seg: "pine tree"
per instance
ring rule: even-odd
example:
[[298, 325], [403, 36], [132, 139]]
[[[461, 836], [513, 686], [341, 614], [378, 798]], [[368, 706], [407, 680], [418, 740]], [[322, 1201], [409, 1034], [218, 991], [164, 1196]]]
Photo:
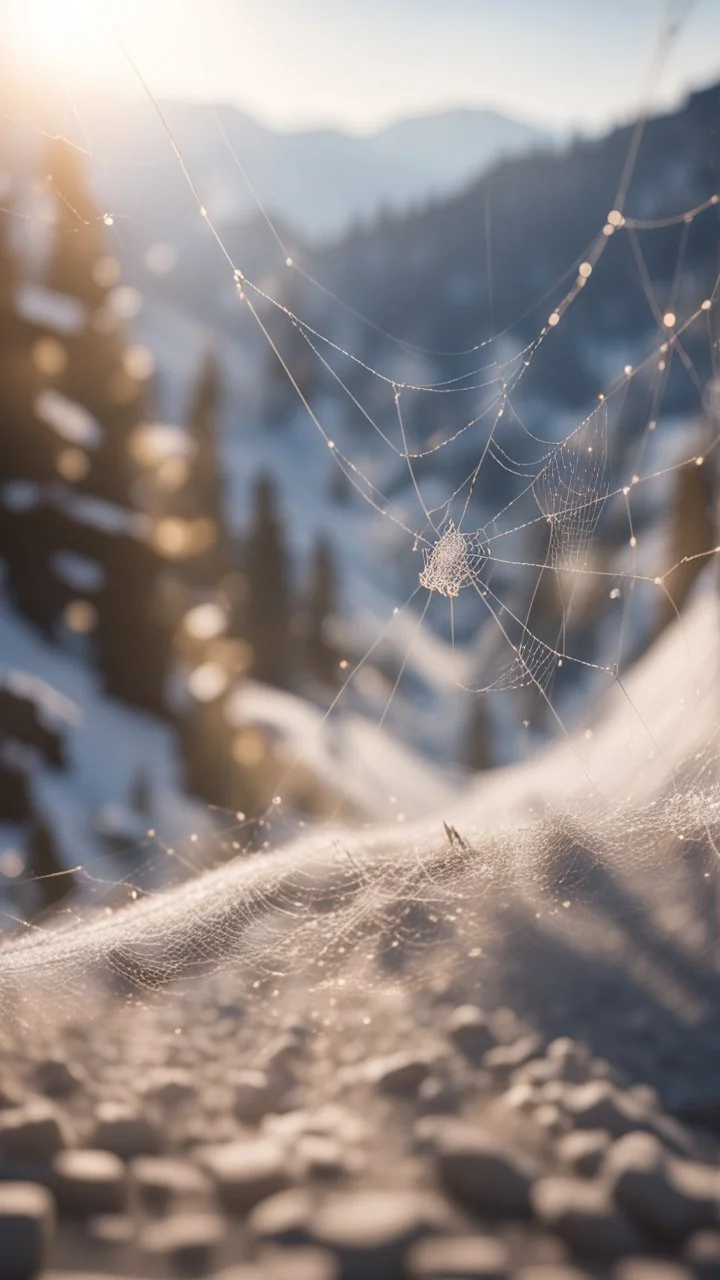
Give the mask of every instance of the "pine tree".
[[311, 674], [323, 683], [336, 684], [338, 668], [338, 656], [329, 638], [329, 626], [336, 609], [336, 574], [330, 547], [326, 539], [319, 538], [314, 548], [305, 616], [305, 662]]
[[289, 570], [277, 508], [274, 484], [269, 476], [262, 476], [255, 486], [253, 505], [253, 521], [246, 553], [246, 569], [248, 584], [248, 595], [245, 633], [253, 652], [252, 674], [257, 680], [283, 687], [288, 685], [291, 673], [291, 658], [289, 642], [290, 604]]
[[97, 279], [97, 264], [106, 254], [103, 216], [87, 188], [81, 154], [64, 139], [56, 138], [50, 144], [47, 157], [48, 180], [56, 198], [56, 218], [55, 237], [46, 268], [46, 282], [50, 289], [78, 298], [94, 310], [104, 302], [107, 290]]
[[219, 419], [222, 403], [221, 367], [215, 353], [209, 349], [204, 358], [194, 391], [188, 421], [188, 430], [194, 446], [189, 479], [182, 496], [184, 507], [183, 514], [191, 518], [209, 521], [213, 536], [209, 551], [188, 566], [196, 579], [214, 583], [230, 570], [231, 564], [231, 538], [227, 526], [224, 505], [224, 486], [219, 451]]

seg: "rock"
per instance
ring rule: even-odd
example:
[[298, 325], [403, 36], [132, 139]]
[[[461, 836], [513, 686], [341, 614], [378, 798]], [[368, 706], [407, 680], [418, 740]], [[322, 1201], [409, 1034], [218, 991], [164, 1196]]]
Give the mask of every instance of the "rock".
[[716, 1224], [720, 1199], [720, 1172], [708, 1166], [670, 1156], [657, 1138], [645, 1132], [635, 1132], [627, 1135], [612, 1145], [604, 1162], [603, 1172], [612, 1188], [616, 1201], [642, 1229], [657, 1238], [672, 1241], [682, 1241], [698, 1229]]
[[54, 1157], [52, 1167], [52, 1186], [61, 1211], [73, 1215], [84, 1216], [107, 1213], [119, 1213], [125, 1209], [127, 1201], [127, 1178], [125, 1166], [117, 1156], [106, 1150], [63, 1150]]
[[439, 1076], [429, 1075], [422, 1081], [417, 1094], [418, 1102], [424, 1114], [455, 1114], [459, 1109], [459, 1093], [450, 1081]]
[[13, 1108], [21, 1106], [25, 1099], [24, 1094], [19, 1084], [8, 1076], [4, 1074], [0, 1077], [0, 1109]]
[[223, 1205], [231, 1211], [246, 1213], [262, 1200], [288, 1188], [290, 1179], [287, 1169], [287, 1160], [283, 1147], [270, 1138], [259, 1138], [250, 1140], [241, 1140], [202, 1149], [198, 1157], [215, 1182], [218, 1197]]
[[509, 1270], [508, 1246], [501, 1239], [479, 1235], [458, 1237], [428, 1238], [421, 1240], [411, 1248], [405, 1265], [408, 1275], [419, 1280], [436, 1280], [441, 1277], [445, 1280], [505, 1280]]
[[514, 1271], [514, 1280], [591, 1280], [589, 1274], [573, 1266], [563, 1263], [552, 1263], [542, 1262], [529, 1264], [522, 1266]]
[[94, 1147], [111, 1152], [125, 1159], [144, 1154], [155, 1154], [161, 1149], [161, 1137], [158, 1129], [143, 1112], [131, 1106], [113, 1102], [102, 1102], [97, 1106], [91, 1143]]
[[223, 1273], [222, 1277], [216, 1277], [215, 1280], [339, 1280], [339, 1265], [335, 1256], [327, 1250], [315, 1247], [283, 1248], [264, 1248], [262, 1255], [262, 1271], [246, 1276], [244, 1267], [237, 1271]]
[[483, 1067], [492, 1072], [493, 1075], [501, 1078], [509, 1076], [515, 1069], [521, 1066], [537, 1055], [541, 1046], [540, 1037], [534, 1033], [530, 1033], [507, 1045], [499, 1045], [487, 1051], [483, 1058]]
[[0, 1274], [3, 1280], [30, 1280], [45, 1268], [54, 1230], [54, 1209], [52, 1197], [47, 1189], [32, 1183], [6, 1182], [0, 1184]]
[[416, 1095], [421, 1085], [431, 1073], [433, 1067], [427, 1058], [413, 1054], [399, 1053], [386, 1058], [377, 1059], [369, 1063], [367, 1068], [368, 1078], [372, 1081], [379, 1092], [399, 1097], [411, 1097]]
[[560, 1161], [581, 1176], [595, 1177], [610, 1147], [612, 1139], [609, 1133], [603, 1129], [575, 1130], [565, 1135], [559, 1140], [556, 1150]]
[[530, 1191], [534, 1172], [529, 1164], [484, 1130], [473, 1125], [450, 1121], [436, 1132], [435, 1141], [437, 1170], [441, 1183], [453, 1198], [471, 1211], [481, 1216], [489, 1214], [514, 1217], [525, 1217], [530, 1213]]
[[135, 1221], [129, 1215], [117, 1214], [103, 1214], [89, 1217], [85, 1223], [85, 1234], [94, 1242], [104, 1249], [112, 1248], [120, 1250], [134, 1240], [136, 1233]]
[[193, 1100], [198, 1093], [189, 1072], [180, 1068], [164, 1068], [153, 1072], [144, 1085], [142, 1092], [146, 1099], [163, 1107], [171, 1108]]
[[644, 1243], [641, 1235], [613, 1200], [608, 1188], [603, 1182], [565, 1177], [547, 1177], [535, 1182], [531, 1192], [532, 1205], [536, 1216], [542, 1225], [556, 1233], [570, 1248], [587, 1257], [611, 1259], [642, 1250]]
[[269, 1197], [258, 1204], [249, 1214], [247, 1220], [247, 1230], [252, 1237], [259, 1241], [290, 1245], [305, 1245], [309, 1239], [309, 1224], [314, 1206], [313, 1197], [306, 1191], [299, 1189], [291, 1189]]
[[654, 1134], [662, 1140], [668, 1148], [682, 1154], [692, 1152], [694, 1145], [692, 1138], [681, 1126], [671, 1118], [650, 1110], [639, 1101], [640, 1096], [630, 1091], [623, 1092], [608, 1080], [593, 1080], [586, 1084], [566, 1089], [563, 1104], [575, 1127], [587, 1129], [603, 1128], [608, 1130], [615, 1139], [635, 1131], [643, 1131]]
[[222, 1217], [216, 1213], [204, 1212], [171, 1216], [146, 1228], [140, 1239], [140, 1248], [145, 1252], [163, 1257], [176, 1266], [186, 1271], [205, 1272], [211, 1268], [218, 1248], [226, 1236], [226, 1225]]
[[237, 1073], [233, 1078], [234, 1104], [235, 1113], [242, 1123], [250, 1125], [258, 1124], [266, 1114], [273, 1110], [273, 1094], [267, 1074], [258, 1070], [245, 1070]]
[[562, 1037], [551, 1042], [546, 1051], [546, 1058], [556, 1069], [559, 1078], [569, 1083], [580, 1083], [587, 1081], [590, 1070], [590, 1055], [586, 1046], [567, 1037]]
[[695, 1276], [700, 1280], [720, 1280], [720, 1229], [701, 1231], [693, 1234], [685, 1245], [683, 1256], [690, 1265]]
[[307, 1133], [301, 1136], [296, 1144], [295, 1157], [302, 1175], [310, 1177], [329, 1179], [339, 1177], [348, 1170], [349, 1162], [341, 1144], [330, 1136]]
[[69, 1145], [71, 1137], [67, 1123], [50, 1103], [37, 1099], [24, 1106], [0, 1112], [0, 1160], [14, 1164], [24, 1164], [47, 1162], [59, 1151]]
[[638, 1257], [626, 1259], [616, 1265], [613, 1271], [613, 1280], [693, 1280], [692, 1271], [678, 1263], [651, 1257]]
[[354, 1191], [327, 1201], [314, 1212], [310, 1221], [310, 1233], [314, 1242], [336, 1254], [339, 1260], [341, 1280], [393, 1280], [397, 1280], [405, 1252], [424, 1235], [440, 1231], [447, 1227], [449, 1218], [447, 1207], [439, 1197], [429, 1192], [392, 1190]]
[[64, 1058], [49, 1058], [38, 1063], [34, 1073], [34, 1082], [37, 1089], [48, 1097], [59, 1098], [69, 1097], [79, 1089], [83, 1082], [83, 1077], [78, 1068], [71, 1066]]
[[480, 1009], [472, 1005], [462, 1005], [453, 1010], [448, 1023], [448, 1035], [458, 1050], [474, 1065], [480, 1064], [486, 1052], [495, 1047], [497, 1042], [496, 1037], [487, 1019]]
[[183, 1197], [199, 1199], [207, 1193], [211, 1185], [208, 1176], [204, 1171], [188, 1161], [177, 1158], [148, 1156], [135, 1158], [130, 1165], [131, 1178], [143, 1203], [149, 1208], [156, 1211], [164, 1211], [174, 1198]]

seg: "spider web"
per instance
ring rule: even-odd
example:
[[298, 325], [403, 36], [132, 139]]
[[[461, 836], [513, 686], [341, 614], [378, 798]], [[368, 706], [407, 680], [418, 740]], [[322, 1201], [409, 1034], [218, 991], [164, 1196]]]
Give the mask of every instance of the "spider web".
[[[661, 642], [673, 652], [687, 645], [689, 662], [674, 660], [683, 687], [666, 696], [669, 719], [650, 716], [642, 676], [626, 676], [625, 651], [634, 611], [647, 612], [647, 598], [667, 601], [676, 614], [672, 578], [684, 564], [711, 562], [720, 548], [709, 545], [672, 563], [643, 550], [634, 514], [644, 495], [692, 467], [714, 467], [720, 421], [691, 355], [702, 332], [717, 377], [717, 285], [685, 306], [684, 262], [691, 225], [717, 210], [718, 193], [662, 219], [632, 218], [625, 210], [648, 107], [640, 113], [613, 209], [599, 211], [597, 235], [559, 281], [526, 311], [552, 307], [523, 348], [508, 344], [513, 326], [458, 352], [427, 351], [374, 325], [296, 263], [265, 210], [286, 270], [382, 342], [388, 373], [247, 276], [216, 227], [170, 127], [129, 50], [124, 53], [158, 113], [171, 148], [246, 310], [292, 386], [309, 431], [318, 432], [336, 468], [403, 548], [412, 592], [404, 605], [394, 607], [382, 634], [354, 661], [325, 718], [333, 716], [384, 638], [407, 623], [411, 640], [430, 625], [430, 610], [442, 609], [454, 655], [457, 623], [480, 639], [456, 686], [467, 701], [518, 695], [525, 726], [541, 706], [556, 738], [549, 773], [540, 757], [515, 782], [487, 780], [454, 807], [451, 822], [349, 832], [336, 821], [341, 809], [293, 844], [274, 847], [299, 827], [285, 795], [298, 764], [291, 762], [265, 815], [251, 827], [263, 837], [231, 863], [199, 876], [188, 849], [183, 885], [156, 894], [125, 886], [139, 900], [117, 909], [103, 905], [106, 888], [99, 866], [77, 868], [96, 907], [72, 906], [49, 921], [25, 922], [25, 936], [5, 945], [0, 975], [12, 1036], [33, 1036], [37, 993], [51, 986], [61, 1017], [81, 990], [91, 1016], [106, 1018], [112, 1036], [125, 1034], [127, 1009], [151, 1008], [150, 993], [191, 974], [202, 974], [216, 1002], [239, 983], [262, 1032], [275, 1026], [299, 998], [316, 1030], [341, 1036], [358, 1023], [352, 1007], [360, 990], [369, 1021], [382, 1016], [367, 994], [402, 989], [411, 1002], [421, 990], [474, 989], [479, 971], [487, 996], [506, 991], [512, 936], [523, 931], [543, 955], [549, 935], [580, 950], [601, 945], [597, 885], [617, 872], [617, 895], [635, 906], [640, 884], [661, 917], [675, 896], [679, 913], [666, 941], [695, 917], [693, 964], [707, 960], [712, 941], [719, 808], [714, 760], [717, 730], [691, 726], [693, 709], [716, 692], [712, 609], [706, 599], [689, 641], [684, 618]], [[558, 439], [549, 421], [547, 439], [524, 425], [517, 401], [536, 360], [572, 324], [573, 304], [593, 283], [613, 236], [628, 236], [656, 331], [648, 352], [632, 365], [620, 361], [589, 412]], [[329, 423], [333, 416], [302, 389], [284, 352], [288, 335], [298, 338], [352, 412], [405, 476], [400, 498], [390, 496]], [[663, 398], [671, 364], [679, 361], [698, 387], [703, 437], [663, 460]], [[660, 307], [643, 256], [643, 236], [675, 224], [682, 230], [670, 302]], [[184, 986], [161, 1010], [158, 1034], [167, 1040], [191, 1028], [199, 997]], [[624, 726], [622, 771], [608, 749], [594, 749], [586, 708], [600, 687], [604, 700], [592, 715]], [[639, 383], [650, 388], [650, 411], [642, 430], [626, 445], [620, 437], [627, 394]], [[451, 422], [415, 444], [414, 406], [427, 400], [450, 407]], [[443, 454], [472, 459], [459, 485], [436, 501], [435, 472]], [[471, 363], [470, 369], [439, 381], [399, 374], [437, 356]], [[487, 513], [477, 497], [489, 470], [516, 481], [511, 497]], [[665, 1002], [669, 1018], [701, 996], [685, 970]], [[636, 978], [648, 957], [632, 949], [629, 908], [612, 919]], [[688, 6], [672, 7], [658, 43], [658, 63], [667, 56]], [[383, 726], [402, 685], [412, 650], [408, 642], [378, 723]], [[245, 820], [230, 813], [225, 835], [244, 847]], [[666, 884], [647, 887], [647, 869], [663, 866]], [[106, 1014], [108, 981], [126, 997]], [[633, 760], [640, 772], [630, 790], [623, 779]], [[697, 912], [698, 873], [710, 886]], [[578, 680], [585, 681], [580, 715], [573, 700]], [[616, 860], [626, 848], [634, 852], [619, 872]], [[625, 550], [613, 559], [620, 527]]]

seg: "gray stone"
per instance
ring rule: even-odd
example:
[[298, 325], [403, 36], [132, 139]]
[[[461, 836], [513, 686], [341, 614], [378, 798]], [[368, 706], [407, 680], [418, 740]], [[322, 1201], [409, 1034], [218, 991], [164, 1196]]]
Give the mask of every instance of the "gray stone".
[[[257, 1275], [257, 1280], [339, 1280], [340, 1273], [338, 1259], [327, 1250], [312, 1246], [294, 1247], [266, 1247], [262, 1251], [262, 1270]], [[255, 1276], [245, 1276], [243, 1267], [241, 1275], [223, 1273], [222, 1280], [256, 1280]]]
[[480, 1009], [472, 1005], [463, 1005], [453, 1010], [448, 1023], [448, 1035], [458, 1050], [474, 1065], [479, 1065], [482, 1061], [484, 1054], [496, 1046], [497, 1039], [487, 1019]]
[[37, 1066], [34, 1073], [34, 1082], [39, 1091], [49, 1097], [60, 1098], [69, 1097], [79, 1089], [83, 1082], [83, 1076], [77, 1067], [71, 1066], [64, 1058], [49, 1058], [40, 1062]]
[[562, 1037], [554, 1040], [547, 1046], [546, 1057], [557, 1069], [560, 1078], [570, 1083], [581, 1083], [587, 1080], [590, 1069], [590, 1056], [587, 1046], [568, 1037]]
[[617, 1264], [613, 1270], [613, 1280], [693, 1280], [692, 1272], [681, 1264], [652, 1257], [638, 1257], [626, 1259]]
[[400, 1053], [375, 1060], [367, 1065], [368, 1078], [372, 1081], [379, 1092], [400, 1097], [408, 1097], [415, 1096], [424, 1080], [431, 1074], [432, 1065], [427, 1058], [413, 1054]]
[[335, 1253], [339, 1260], [341, 1280], [392, 1280], [396, 1280], [406, 1251], [422, 1236], [447, 1229], [449, 1217], [447, 1207], [440, 1197], [428, 1192], [392, 1190], [356, 1191], [328, 1200], [317, 1209], [311, 1217], [310, 1232], [315, 1243]]
[[38, 1099], [30, 1102], [24, 1106], [0, 1112], [0, 1158], [12, 1164], [47, 1162], [59, 1151], [69, 1145], [71, 1137], [67, 1122], [61, 1117], [52, 1104]]
[[124, 1164], [116, 1155], [104, 1150], [79, 1150], [60, 1151], [53, 1159], [52, 1170], [52, 1186], [61, 1211], [73, 1215], [84, 1216], [107, 1213], [119, 1213], [125, 1209], [127, 1201], [127, 1176]]
[[572, 1249], [589, 1257], [613, 1259], [629, 1253], [640, 1252], [644, 1246], [643, 1238], [619, 1207], [615, 1205], [608, 1187], [600, 1181], [560, 1177], [548, 1177], [535, 1182], [531, 1194], [532, 1204], [536, 1217], [543, 1225], [556, 1233]]
[[260, 1122], [265, 1115], [273, 1109], [273, 1092], [267, 1075], [264, 1071], [246, 1070], [237, 1073], [232, 1080], [235, 1113], [244, 1124], [254, 1125]]
[[85, 1221], [85, 1235], [104, 1250], [109, 1249], [121, 1250], [135, 1239], [136, 1231], [135, 1222], [131, 1216], [123, 1214], [102, 1214], [92, 1216]]
[[3, 1280], [31, 1280], [45, 1267], [54, 1229], [54, 1209], [52, 1197], [47, 1189], [33, 1183], [8, 1182], [0, 1184], [0, 1275]]
[[565, 1263], [539, 1262], [524, 1265], [514, 1271], [514, 1280], [590, 1280], [589, 1274], [572, 1265]]
[[445, 1280], [504, 1280], [509, 1270], [508, 1248], [504, 1241], [497, 1238], [479, 1235], [456, 1237], [428, 1238], [421, 1240], [410, 1250], [405, 1266], [409, 1276], [421, 1280], [437, 1280], [438, 1276]]
[[492, 1072], [494, 1076], [502, 1078], [509, 1076], [514, 1070], [538, 1055], [541, 1045], [540, 1037], [533, 1033], [529, 1033], [510, 1044], [506, 1045], [498, 1045], [487, 1052], [483, 1058], [483, 1067]]
[[699, 1231], [693, 1234], [685, 1245], [683, 1255], [690, 1265], [698, 1280], [720, 1280], [720, 1229]]
[[287, 1159], [283, 1147], [270, 1138], [247, 1139], [201, 1149], [199, 1159], [214, 1180], [218, 1197], [223, 1205], [231, 1211], [246, 1213], [262, 1200], [288, 1188], [290, 1179], [287, 1169]]
[[611, 1135], [604, 1129], [575, 1130], [563, 1136], [559, 1141], [556, 1149], [560, 1161], [576, 1173], [586, 1177], [592, 1177], [596, 1175], [611, 1145]]
[[493, 1214], [501, 1216], [524, 1217], [530, 1213], [530, 1191], [534, 1172], [531, 1165], [481, 1128], [451, 1120], [435, 1134], [436, 1161], [438, 1174], [442, 1184], [453, 1198], [471, 1211], [480, 1215]]
[[165, 1210], [173, 1199], [184, 1197], [198, 1199], [207, 1194], [211, 1184], [207, 1174], [195, 1164], [178, 1158], [144, 1156], [135, 1158], [130, 1164], [130, 1174], [142, 1201], [147, 1207], [156, 1211]]
[[162, 1068], [153, 1072], [145, 1083], [142, 1091], [145, 1098], [163, 1107], [172, 1108], [195, 1099], [197, 1092], [195, 1085], [189, 1072], [180, 1068]]
[[299, 1189], [291, 1189], [269, 1197], [258, 1204], [247, 1216], [247, 1229], [251, 1236], [260, 1241], [289, 1245], [305, 1245], [309, 1239], [309, 1224], [314, 1206], [314, 1199], [307, 1191]]
[[341, 1176], [348, 1168], [348, 1160], [342, 1145], [334, 1138], [324, 1135], [308, 1133], [301, 1136], [296, 1144], [295, 1153], [296, 1160], [303, 1175], [316, 1178], [332, 1179]]
[[131, 1106], [113, 1102], [103, 1102], [98, 1105], [95, 1116], [95, 1122], [91, 1142], [93, 1147], [108, 1151], [126, 1159], [145, 1154], [155, 1154], [161, 1149], [161, 1137], [158, 1129], [142, 1111]]
[[204, 1272], [211, 1268], [218, 1248], [226, 1236], [226, 1223], [218, 1213], [204, 1212], [170, 1216], [147, 1227], [140, 1237], [140, 1248], [147, 1253], [161, 1256], [185, 1271]]
[[672, 1241], [681, 1241], [697, 1230], [717, 1223], [720, 1200], [720, 1172], [713, 1168], [669, 1155], [658, 1138], [644, 1132], [635, 1132], [627, 1135], [612, 1145], [604, 1162], [603, 1171], [612, 1188], [616, 1201], [639, 1226], [654, 1237]]

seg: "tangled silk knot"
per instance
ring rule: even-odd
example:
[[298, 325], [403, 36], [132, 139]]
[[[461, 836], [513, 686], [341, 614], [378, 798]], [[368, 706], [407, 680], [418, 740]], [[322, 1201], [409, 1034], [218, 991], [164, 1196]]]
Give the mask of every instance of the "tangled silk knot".
[[457, 597], [462, 587], [469, 585], [476, 580], [478, 572], [488, 553], [477, 534], [463, 534], [451, 520], [432, 549], [424, 551], [424, 567], [419, 576], [420, 584], [428, 590], [450, 597]]

